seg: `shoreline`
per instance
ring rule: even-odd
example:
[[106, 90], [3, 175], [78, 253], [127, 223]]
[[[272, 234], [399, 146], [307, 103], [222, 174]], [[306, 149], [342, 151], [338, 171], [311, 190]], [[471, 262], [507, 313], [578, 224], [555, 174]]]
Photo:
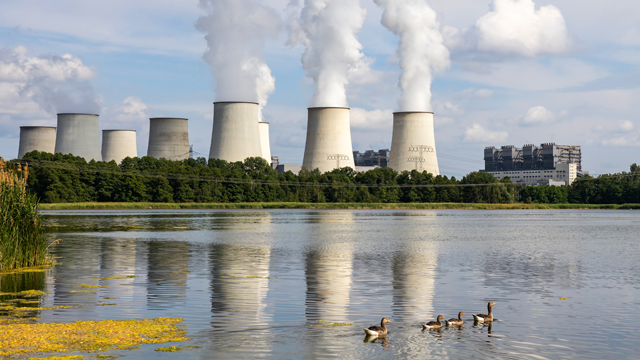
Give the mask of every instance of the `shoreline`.
[[39, 204], [39, 210], [133, 210], [156, 209], [266, 209], [321, 209], [354, 210], [396, 209], [413, 210], [429, 209], [438, 210], [452, 209], [463, 210], [561, 210], [565, 209], [576, 210], [640, 210], [640, 204], [526, 204], [522, 203], [506, 204], [460, 203], [288, 203], [284, 202], [264, 203], [133, 203], [95, 203], [75, 203]]

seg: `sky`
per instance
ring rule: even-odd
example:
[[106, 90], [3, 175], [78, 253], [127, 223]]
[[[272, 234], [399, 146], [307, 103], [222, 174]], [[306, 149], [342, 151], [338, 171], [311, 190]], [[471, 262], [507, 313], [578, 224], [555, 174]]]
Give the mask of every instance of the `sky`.
[[[630, 164], [640, 162], [640, 122], [637, 109], [640, 97], [640, 2], [634, 0], [584, 1], [575, 0], [406, 0], [407, 4], [425, 3], [435, 12], [436, 20], [431, 24], [449, 53], [449, 62], [433, 70], [431, 108], [435, 114], [436, 145], [442, 174], [459, 177], [483, 168], [483, 148], [489, 146], [552, 143], [583, 146], [583, 169], [595, 175], [629, 170]], [[189, 119], [189, 138], [198, 156], [208, 157], [211, 138], [214, 101], [225, 88], [215, 81], [223, 76], [215, 71], [206, 31], [233, 31], [199, 25], [199, 19], [212, 14], [205, 5], [216, 0], [61, 0], [46, 2], [35, 0], [3, 0], [0, 4], [0, 156], [10, 160], [17, 156], [20, 126], [40, 125], [55, 126], [57, 112], [99, 112], [101, 129], [136, 129], [139, 155], [146, 155], [149, 117], [184, 117]], [[260, 31], [259, 58], [269, 71], [262, 116], [270, 125], [271, 152], [283, 163], [301, 165], [306, 135], [307, 108], [317, 99], [306, 41], [292, 41], [291, 21], [297, 0], [253, 0], [269, 13], [268, 32]], [[400, 0], [360, 0], [353, 35], [352, 44], [362, 44], [347, 77], [346, 99], [351, 110], [353, 150], [383, 149], [391, 147], [392, 113], [399, 110], [402, 52], [398, 52], [399, 37], [381, 22], [384, 2], [404, 3]]]

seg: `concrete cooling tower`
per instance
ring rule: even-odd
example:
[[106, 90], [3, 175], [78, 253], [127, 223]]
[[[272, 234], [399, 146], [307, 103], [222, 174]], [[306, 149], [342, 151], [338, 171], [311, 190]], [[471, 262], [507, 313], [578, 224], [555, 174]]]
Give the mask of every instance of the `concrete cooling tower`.
[[421, 172], [426, 171], [436, 176], [440, 174], [436, 152], [433, 119], [433, 113], [429, 112], [398, 112], [394, 114], [392, 141], [389, 164], [389, 167], [399, 172], [406, 171], [416, 170]]
[[26, 153], [37, 150], [37, 151], [51, 153], [55, 153], [56, 135], [56, 127], [30, 126], [22, 126], [20, 129], [20, 138], [18, 159], [21, 159]]
[[101, 161], [99, 121], [99, 115], [87, 114], [65, 113], [67, 114], [58, 114], [55, 153], [69, 154], [82, 157], [88, 162], [92, 160]]
[[259, 122], [259, 129], [261, 148], [262, 157], [267, 161], [267, 163], [271, 164], [271, 152], [270, 147], [269, 126], [269, 122]]
[[188, 119], [180, 118], [150, 118], [150, 126], [148, 152], [148, 156], [160, 159], [164, 158], [168, 160], [183, 160], [188, 159], [190, 155], [190, 151], [188, 131]]
[[[263, 157], [260, 139], [259, 120], [259, 107], [258, 103], [241, 102], [216, 102], [214, 105], [214, 118], [211, 144], [209, 158], [224, 160], [228, 162], [244, 161], [248, 157]], [[268, 163], [272, 162], [269, 158]]]
[[102, 149], [102, 161], [109, 162], [113, 160], [117, 163], [120, 164], [124, 158], [129, 157], [133, 158], [137, 156], [136, 130], [103, 130]]
[[306, 142], [303, 163], [303, 167], [309, 170], [319, 169], [322, 174], [337, 168], [348, 167], [355, 168], [353, 156], [350, 127], [350, 109], [346, 108], [324, 107], [308, 108], [308, 121]]

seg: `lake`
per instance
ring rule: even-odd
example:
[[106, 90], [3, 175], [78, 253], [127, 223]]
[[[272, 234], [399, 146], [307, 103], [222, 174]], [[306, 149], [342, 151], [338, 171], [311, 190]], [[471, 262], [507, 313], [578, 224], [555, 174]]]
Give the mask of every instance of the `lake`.
[[[640, 211], [562, 210], [273, 210], [265, 211], [224, 210], [46, 211], [45, 222], [52, 239], [62, 238], [62, 243], [51, 248], [59, 263], [38, 282], [21, 282], [20, 290], [38, 289], [50, 292], [39, 306], [90, 305], [109, 303], [117, 305], [39, 311], [37, 322], [170, 317], [183, 318], [190, 342], [143, 346], [138, 350], [106, 352], [132, 359], [158, 358], [215, 359], [265, 358], [288, 359], [350, 358], [355, 359], [592, 359], [639, 358], [640, 347], [635, 330], [640, 324]], [[464, 327], [422, 331], [420, 324], [442, 315], [447, 319], [454, 317], [463, 310]], [[367, 343], [362, 328], [380, 324], [382, 316], [391, 319], [388, 337]], [[471, 313], [486, 313], [488, 301], [496, 302], [492, 327], [473, 324]], [[169, 345], [192, 345], [201, 347], [177, 353], [157, 353], [153, 349]], [[93, 293], [71, 293], [81, 284], [108, 286]], [[117, 280], [95, 279], [115, 276], [136, 276]]]

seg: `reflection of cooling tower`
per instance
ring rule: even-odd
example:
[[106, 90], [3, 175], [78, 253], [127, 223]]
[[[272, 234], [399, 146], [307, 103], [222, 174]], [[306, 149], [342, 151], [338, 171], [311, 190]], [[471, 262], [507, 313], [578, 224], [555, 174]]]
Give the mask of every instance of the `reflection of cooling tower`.
[[137, 157], [136, 130], [103, 130], [102, 153], [102, 157], [103, 161], [108, 162], [113, 160], [119, 164], [124, 158], [129, 157], [133, 158]]
[[433, 300], [435, 289], [435, 279], [437, 252], [437, 245], [434, 241], [425, 240], [405, 244], [402, 251], [398, 251], [393, 262], [393, 279], [394, 318], [410, 320], [418, 318], [430, 319], [436, 317], [433, 313]]
[[271, 164], [271, 152], [270, 147], [269, 126], [269, 122], [260, 122], [259, 125], [260, 136], [260, 140], [262, 152], [262, 156], [267, 162], [267, 163]]
[[421, 172], [426, 171], [436, 176], [440, 174], [438, 164], [436, 153], [433, 119], [433, 113], [427, 112], [400, 112], [394, 113], [393, 130], [389, 167], [399, 172], [417, 170]]
[[350, 302], [350, 296], [352, 272], [352, 250], [350, 244], [332, 244], [307, 254], [306, 272], [307, 284], [307, 298], [306, 311], [308, 320], [348, 321], [348, 313]]
[[188, 130], [188, 119], [178, 118], [150, 118], [150, 127], [148, 151], [148, 156], [156, 158], [164, 158], [168, 160], [181, 160], [188, 159], [190, 154]]
[[26, 153], [37, 150], [41, 152], [54, 153], [55, 151], [56, 135], [56, 127], [30, 126], [22, 126], [20, 129], [20, 138], [18, 159], [21, 159]]
[[346, 167], [355, 168], [353, 156], [350, 127], [350, 116], [348, 108], [331, 108], [324, 107], [320, 108], [308, 108], [308, 118], [307, 135], [303, 163], [303, 167], [309, 170], [319, 169], [321, 173], [327, 172], [337, 168]]
[[82, 157], [88, 162], [92, 160], [101, 161], [99, 125], [99, 116], [88, 114], [58, 114], [55, 153], [70, 154]]
[[258, 123], [259, 119], [259, 106], [257, 103], [239, 102], [216, 102], [214, 105], [214, 117], [211, 146], [210, 151], [209, 158], [220, 159], [230, 162], [244, 161], [247, 157], [263, 157], [260, 142], [260, 132]]

